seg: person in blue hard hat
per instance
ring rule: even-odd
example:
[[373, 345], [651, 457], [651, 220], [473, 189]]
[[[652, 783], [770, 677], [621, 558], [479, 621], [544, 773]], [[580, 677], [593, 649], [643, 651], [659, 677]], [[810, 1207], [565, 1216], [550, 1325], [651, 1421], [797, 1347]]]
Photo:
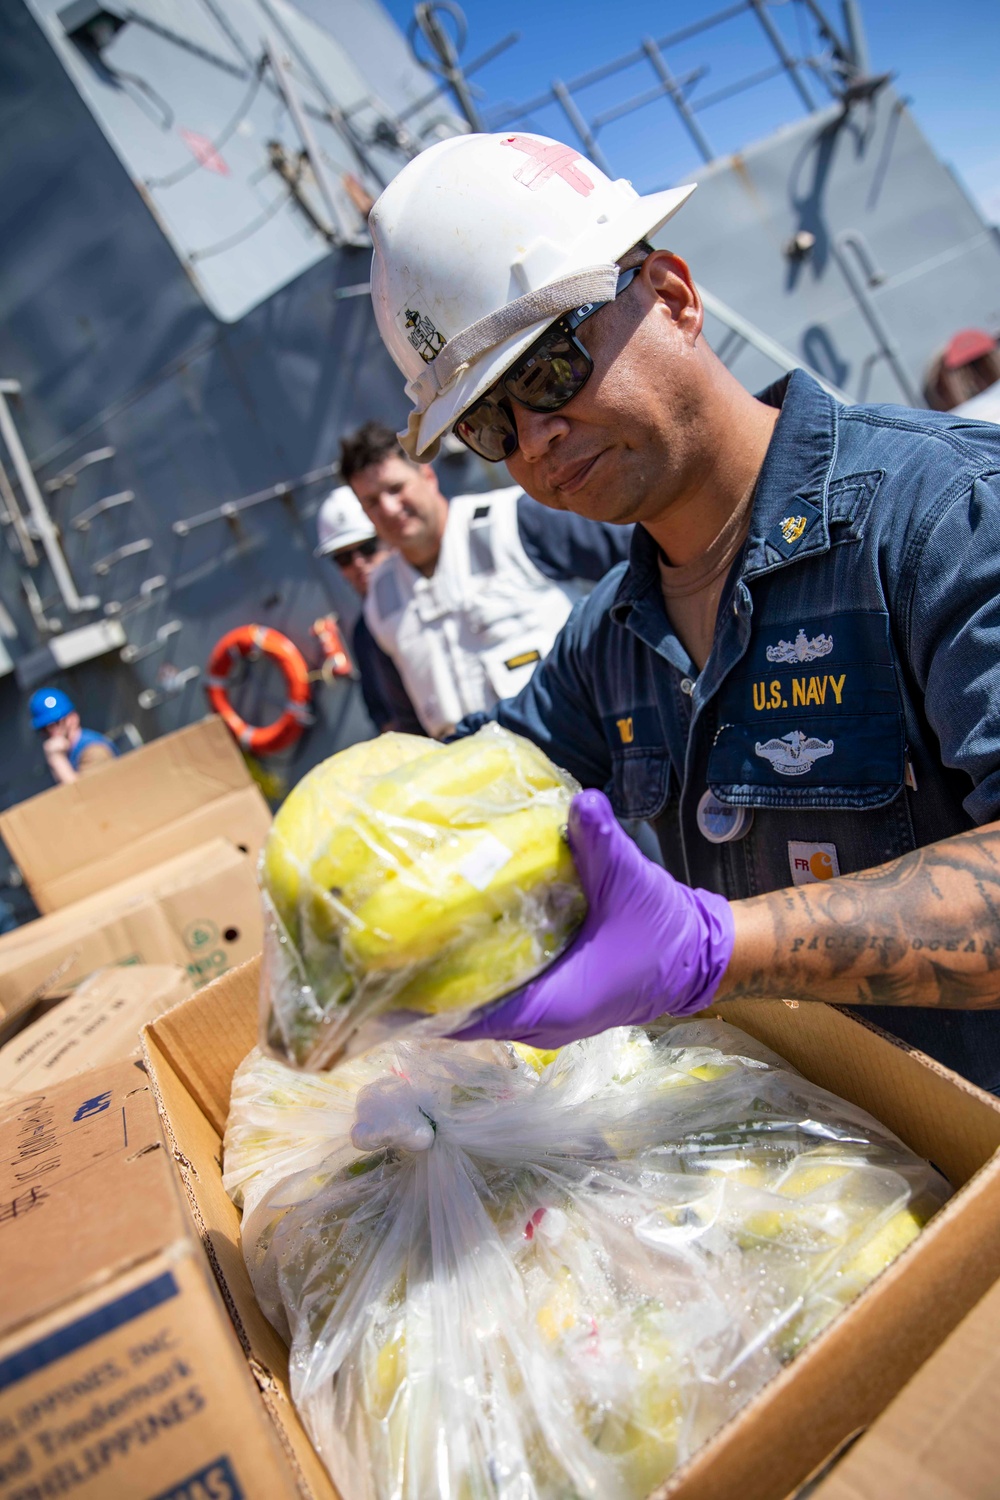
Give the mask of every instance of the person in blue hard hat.
[[118, 752], [110, 740], [98, 732], [82, 727], [80, 717], [72, 701], [63, 690], [44, 686], [31, 695], [30, 710], [33, 728], [43, 736], [43, 748], [50, 771], [55, 781], [62, 784], [74, 783], [79, 777], [117, 757]]

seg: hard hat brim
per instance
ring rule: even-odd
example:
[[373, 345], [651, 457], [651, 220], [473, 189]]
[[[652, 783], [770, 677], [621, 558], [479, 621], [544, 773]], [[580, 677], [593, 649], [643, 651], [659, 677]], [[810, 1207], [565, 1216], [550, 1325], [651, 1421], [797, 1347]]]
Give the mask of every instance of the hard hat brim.
[[61, 708], [57, 710], [52, 710], [40, 715], [32, 715], [32, 726], [35, 731], [39, 731], [61, 721], [76, 709]]
[[[413, 412], [407, 431], [398, 434], [400, 443], [412, 459], [426, 461], [436, 456], [442, 434], [478, 399], [554, 320], [547, 317], [486, 352], [449, 389], [433, 400], [422, 415]], [[572, 247], [581, 266], [615, 262], [638, 242], [655, 234], [683, 205], [695, 190], [694, 183], [636, 198], [611, 221], [594, 229]]]
[[366, 528], [357, 527], [347, 531], [333, 538], [329, 538], [314, 549], [314, 556], [320, 558], [378, 537], [374, 527], [370, 526]]

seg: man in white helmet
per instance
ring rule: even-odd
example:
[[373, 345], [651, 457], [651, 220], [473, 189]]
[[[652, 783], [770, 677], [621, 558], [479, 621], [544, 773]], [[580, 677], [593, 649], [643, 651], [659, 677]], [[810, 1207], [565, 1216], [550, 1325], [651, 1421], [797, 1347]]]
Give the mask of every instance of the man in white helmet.
[[[317, 516], [318, 543], [314, 556], [329, 557], [361, 600], [365, 600], [371, 573], [388, 554], [388, 548], [381, 542], [349, 486], [341, 485], [323, 501]], [[351, 651], [359, 673], [362, 694], [368, 714], [379, 733], [394, 730], [420, 734], [422, 729], [395, 666], [372, 638], [362, 613], [357, 620], [351, 639]]]
[[394, 661], [425, 730], [437, 738], [451, 733], [465, 714], [490, 707], [519, 691], [546, 655], [575, 602], [628, 553], [629, 529], [590, 522], [568, 513], [554, 513], [526, 495], [519, 486], [445, 499], [431, 464], [418, 464], [405, 454], [391, 429], [370, 421], [341, 441], [340, 468], [380, 538], [391, 550], [373, 574], [365, 603], [365, 619], [376, 641]]
[[[585, 785], [570, 813], [570, 838], [590, 903], [585, 927], [562, 959], [462, 1035], [517, 1036], [546, 1047], [614, 1025], [697, 1011], [717, 997], [776, 995], [849, 1004], [989, 1089], [1000, 1090], [1000, 428], [951, 415], [878, 406], [843, 407], [800, 369], [755, 398], [740, 386], [706, 345], [698, 287], [683, 259], [648, 244], [694, 189], [639, 196], [557, 141], [517, 134], [460, 136], [421, 153], [389, 186], [371, 212], [375, 316], [415, 407], [402, 442], [414, 459], [428, 458], [448, 429], [549, 507], [635, 527], [628, 564], [612, 571], [574, 614], [527, 687], [490, 716], [535, 740]], [[654, 868], [621, 833], [612, 813], [654, 821], [667, 868]]]

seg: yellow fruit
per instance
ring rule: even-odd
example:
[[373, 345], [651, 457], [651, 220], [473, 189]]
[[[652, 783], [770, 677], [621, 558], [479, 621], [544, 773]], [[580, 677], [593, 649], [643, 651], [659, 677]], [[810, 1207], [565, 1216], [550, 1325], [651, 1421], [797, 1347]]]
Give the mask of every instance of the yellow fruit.
[[726, 1075], [734, 1070], [732, 1065], [706, 1064], [693, 1067], [689, 1075], [702, 1081], [713, 1081]]
[[522, 1061], [539, 1074], [558, 1056], [559, 1049], [539, 1049], [524, 1043], [515, 1041], [510, 1044]]
[[499, 924], [490, 923], [483, 935], [471, 934], [468, 942], [456, 946], [425, 965], [420, 965], [401, 987], [393, 990], [392, 1008], [410, 1009], [426, 1014], [439, 1014], [464, 1008], [476, 1003], [476, 997], [498, 996], [515, 988], [550, 954], [525, 926], [509, 920]]
[[911, 1207], [896, 1212], [842, 1267], [838, 1295], [844, 1302], [854, 1297], [900, 1255], [917, 1236], [926, 1220]]
[[852, 1169], [840, 1163], [810, 1161], [808, 1157], [800, 1157], [795, 1162], [789, 1173], [776, 1189], [783, 1196], [799, 1199], [848, 1175]]
[[357, 920], [345, 937], [345, 955], [361, 969], [398, 969], [433, 960], [445, 946], [467, 935], [475, 940], [487, 936], [491, 922], [523, 903], [540, 884], [574, 881], [574, 866], [562, 833], [566, 810], [544, 803], [493, 821], [487, 829], [452, 830], [446, 839], [419, 854], [408, 867], [388, 871], [369, 897], [354, 909]]
[[536, 1322], [544, 1338], [551, 1343], [574, 1326], [577, 1321], [579, 1308], [577, 1292], [568, 1272], [564, 1272], [554, 1283], [551, 1294], [536, 1312]]
[[290, 796], [276, 818], [262, 861], [262, 882], [291, 942], [284, 964], [294, 975], [267, 1035], [298, 1065], [321, 1064], [333, 1055], [362, 1016], [407, 1009], [427, 1014], [474, 1009], [516, 988], [562, 950], [586, 909], [564, 833], [573, 784], [536, 746], [492, 724], [476, 734], [447, 746], [415, 737], [389, 734], [336, 755], [312, 772]]
[[392, 733], [350, 747], [316, 766], [288, 795], [275, 817], [263, 851], [262, 880], [283, 922], [295, 939], [299, 931], [299, 905], [304, 893], [311, 897], [314, 890], [325, 891], [323, 859], [327, 846], [339, 826], [349, 819], [363, 788], [371, 779], [415, 759], [444, 751], [442, 746], [418, 736]]
[[452, 827], [480, 826], [497, 816], [528, 805], [539, 792], [565, 788], [566, 781], [539, 748], [516, 735], [476, 734], [445, 746], [446, 756], [430, 757], [422, 764], [383, 776], [367, 797], [369, 806], [377, 812], [399, 818]]
[[366, 1401], [370, 1414], [377, 1420], [384, 1420], [392, 1405], [399, 1387], [406, 1376], [405, 1332], [401, 1330], [395, 1337], [381, 1347], [376, 1357], [371, 1379], [367, 1382]]

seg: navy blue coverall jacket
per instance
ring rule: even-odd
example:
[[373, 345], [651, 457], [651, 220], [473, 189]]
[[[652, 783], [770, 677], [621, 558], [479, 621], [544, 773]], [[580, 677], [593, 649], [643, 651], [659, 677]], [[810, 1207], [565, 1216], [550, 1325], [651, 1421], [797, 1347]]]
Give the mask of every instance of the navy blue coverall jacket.
[[[740, 899], [797, 883], [817, 856], [819, 874], [856, 872], [1000, 817], [1000, 426], [892, 406], [842, 406], [799, 370], [762, 394], [781, 413], [759, 478], [748, 537], [723, 590], [711, 655], [700, 674], [667, 621], [655, 543], [642, 526], [635, 527], [629, 561], [614, 569], [574, 611], [546, 661], [518, 697], [463, 722], [464, 733], [490, 717], [534, 740], [585, 785], [606, 789], [620, 818], [652, 821], [668, 868], [680, 879]], [[1000, 1092], [1000, 1013], [884, 1006], [858, 1012], [988, 1088]], [[708, 788], [725, 807], [753, 809], [741, 838], [713, 844], [700, 832], [697, 809]]]

